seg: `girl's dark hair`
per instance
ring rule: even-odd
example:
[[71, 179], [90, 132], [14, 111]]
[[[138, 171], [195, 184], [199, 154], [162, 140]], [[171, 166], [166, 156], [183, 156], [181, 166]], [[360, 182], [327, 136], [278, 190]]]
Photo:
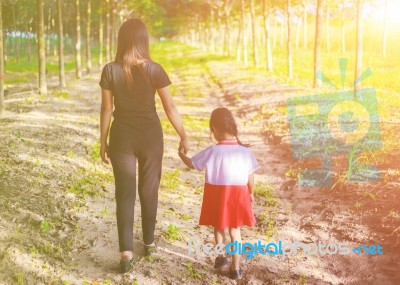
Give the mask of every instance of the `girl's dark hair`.
[[115, 59], [115, 62], [119, 63], [123, 68], [125, 79], [129, 86], [133, 86], [132, 67], [137, 66], [147, 61], [151, 60], [149, 52], [149, 39], [146, 27], [144, 23], [140, 20], [136, 18], [131, 18], [123, 23], [120, 28], [118, 34], [118, 40], [117, 51]]
[[216, 109], [211, 113], [211, 115], [209, 125], [211, 131], [214, 129], [218, 130], [218, 131], [227, 133], [234, 136], [237, 140], [238, 144], [249, 148], [250, 144], [245, 144], [240, 141], [238, 137], [238, 128], [232, 113], [226, 108], [225, 107], [221, 107]]

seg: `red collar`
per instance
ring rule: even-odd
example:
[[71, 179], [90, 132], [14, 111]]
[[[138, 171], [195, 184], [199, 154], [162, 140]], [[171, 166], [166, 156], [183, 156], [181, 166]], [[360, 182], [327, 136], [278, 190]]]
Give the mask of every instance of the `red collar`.
[[237, 140], [222, 140], [224, 141], [220, 141], [217, 145], [238, 145], [238, 144]]

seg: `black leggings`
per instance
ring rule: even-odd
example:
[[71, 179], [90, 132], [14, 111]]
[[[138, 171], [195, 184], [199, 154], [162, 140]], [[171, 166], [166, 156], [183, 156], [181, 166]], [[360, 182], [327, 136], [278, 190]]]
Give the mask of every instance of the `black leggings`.
[[136, 195], [136, 160], [138, 160], [139, 175], [138, 190], [141, 205], [143, 240], [145, 244], [149, 244], [153, 243], [158, 201], [158, 191], [160, 182], [163, 151], [163, 141], [158, 138], [153, 138], [152, 142], [145, 143], [137, 143], [134, 147], [134, 154], [125, 153], [114, 150], [110, 150], [110, 157], [113, 169], [115, 180], [115, 193], [117, 208], [116, 207], [119, 244], [119, 251], [133, 251], [133, 232], [134, 210]]

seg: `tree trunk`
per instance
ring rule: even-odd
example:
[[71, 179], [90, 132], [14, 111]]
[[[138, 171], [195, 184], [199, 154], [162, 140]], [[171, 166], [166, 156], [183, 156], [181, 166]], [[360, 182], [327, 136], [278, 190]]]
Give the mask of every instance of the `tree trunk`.
[[80, 0], [76, 0], [76, 50], [75, 48], [76, 54], [76, 76], [78, 79], [82, 78], [81, 58], [81, 36], [80, 17]]
[[320, 87], [321, 85], [321, 81], [317, 78], [317, 74], [319, 71], [321, 67], [321, 42], [322, 26], [323, 14], [322, 16], [323, 10], [323, 4], [324, 0], [317, 0], [316, 22], [315, 42], [314, 47], [314, 81], [313, 85], [315, 89], [315, 87]]
[[29, 28], [26, 30], [28, 31], [27, 38], [28, 49], [27, 52], [28, 63], [31, 63], [32, 52], [31, 41], [31, 36], [32, 28], [29, 23]]
[[290, 4], [290, 0], [287, 0], [287, 55], [288, 73], [288, 78], [291, 79], [292, 77], [293, 72], [292, 67], [292, 61], [291, 42], [291, 31], [290, 12], [290, 8], [291, 10]]
[[244, 31], [244, 22], [242, 10], [240, 15], [238, 31], [237, 35], [236, 52], [236, 60], [237, 62], [241, 62], [242, 52], [242, 39]]
[[247, 37], [247, 29], [245, 13], [245, 1], [243, 0], [241, 2], [241, 16], [243, 20], [243, 55], [244, 65], [247, 66], [248, 66], [248, 56]]
[[58, 22], [58, 36], [59, 42], [58, 40], [59, 58], [59, 87], [62, 88], [66, 88], [66, 83], [64, 65], [64, 53], [63, 32], [62, 11], [62, 2], [61, 0], [57, 0], [57, 4]]
[[271, 45], [270, 34], [269, 19], [268, 15], [267, 6], [267, 0], [264, 0], [263, 3], [263, 10], [264, 30], [265, 37], [266, 55], [266, 63], [267, 69], [269, 72], [273, 72], [272, 55]]
[[51, 8], [49, 8], [48, 12], [47, 25], [45, 27], [45, 34], [47, 34], [47, 37], [45, 38], [46, 46], [46, 55], [50, 55], [50, 51], [51, 29]]
[[272, 32], [272, 43], [273, 49], [275, 49], [277, 45], [277, 22], [275, 18], [273, 17], [271, 18], [272, 22], [272, 30], [271, 28]]
[[299, 48], [300, 32], [301, 23], [299, 22], [297, 22], [296, 27], [296, 40], [295, 44], [296, 50]]
[[308, 21], [307, 4], [306, 2], [303, 2], [303, 48], [306, 49], [307, 47], [307, 36]]
[[210, 9], [210, 41], [211, 51], [212, 53], [216, 53], [215, 36], [215, 14], [214, 9], [212, 6]]
[[[217, 8], [217, 26], [218, 34], [222, 36], [223, 35], [222, 30], [221, 17], [221, 13], [219, 8]], [[223, 43], [220, 41], [218, 45], [218, 52], [219, 54], [223, 54]]]
[[15, 10], [15, 5], [14, 3], [12, 10], [13, 21], [14, 39], [14, 46], [16, 54], [16, 62], [19, 63], [19, 49], [17, 33], [16, 21]]
[[92, 69], [91, 52], [90, 34], [91, 30], [91, 0], [87, 0], [87, 12], [86, 31], [86, 51], [87, 69], [87, 73], [90, 73]]
[[[345, 13], [344, 15], [345, 11], [344, 6], [343, 6], [343, 8], [341, 18], [341, 35], [342, 49], [342, 53], [344, 53], [346, 52], [345, 39]], [[344, 3], [343, 1], [343, 5], [344, 5]]]
[[384, 58], [386, 57], [387, 43], [387, 20], [388, 0], [385, 1], [384, 16], [383, 34], [382, 47], [382, 57]]
[[254, 0], [250, 0], [250, 9], [252, 33], [252, 37], [253, 53], [253, 62], [255, 67], [257, 67], [259, 66], [258, 57], [258, 50], [256, 36], [256, 24], [254, 4]]
[[243, 31], [243, 26], [242, 19], [240, 19], [240, 21], [237, 34], [236, 51], [236, 60], [237, 62], [241, 62], [241, 40]]
[[110, 0], [106, 0], [106, 12], [107, 10], [106, 17], [106, 61], [109, 62], [111, 61], [111, 51], [110, 47], [111, 43], [110, 22], [110, 10], [109, 8], [110, 4]]
[[3, 0], [0, 0], [0, 114], [1, 116], [3, 109], [4, 111], [4, 55], [4, 44], [3, 33], [3, 29], [2, 12]]
[[[355, 76], [355, 81], [359, 78], [361, 74], [362, 64], [363, 42], [363, 36], [362, 15], [362, 0], [357, 0], [357, 36], [356, 51], [356, 55]], [[356, 83], [354, 86], [355, 98], [357, 98], [358, 92], [361, 86], [360, 82]]]
[[43, 5], [43, 0], [37, 0], [38, 26], [38, 47], [39, 69], [39, 93], [42, 95], [47, 95], [46, 69], [46, 58], [45, 49], [44, 28]]
[[116, 34], [115, 21], [115, 9], [114, 2], [111, 0], [110, 2], [110, 6], [111, 20], [110, 18], [111, 24], [111, 46], [110, 53], [111, 51], [110, 57], [112, 60], [114, 53], [115, 55], [116, 41]]
[[103, 29], [103, 1], [100, 1], [99, 16], [99, 69], [100, 69], [103, 63], [103, 36], [104, 38]]
[[328, 54], [330, 51], [330, 13], [329, 0], [326, 3], [326, 42]]
[[285, 30], [285, 25], [283, 21], [282, 23], [278, 24], [280, 25], [279, 29], [280, 31], [280, 35], [279, 46], [281, 49], [284, 45], [283, 40], [284, 42]]
[[224, 49], [224, 54], [228, 54], [226, 55], [230, 56], [230, 37], [229, 20], [229, 12], [226, 12], [225, 15], [225, 20], [224, 18], [225, 24], [225, 32]]

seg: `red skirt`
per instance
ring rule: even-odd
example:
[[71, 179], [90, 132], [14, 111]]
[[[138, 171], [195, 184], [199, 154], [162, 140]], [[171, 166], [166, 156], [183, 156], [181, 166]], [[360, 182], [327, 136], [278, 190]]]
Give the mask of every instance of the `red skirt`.
[[214, 185], [206, 183], [204, 189], [203, 201], [202, 206], [199, 224], [202, 225], [209, 225], [220, 229], [224, 229], [228, 227], [236, 228], [244, 225], [249, 226], [253, 226], [255, 223], [255, 219], [252, 208], [250, 195], [249, 194], [247, 185]]

